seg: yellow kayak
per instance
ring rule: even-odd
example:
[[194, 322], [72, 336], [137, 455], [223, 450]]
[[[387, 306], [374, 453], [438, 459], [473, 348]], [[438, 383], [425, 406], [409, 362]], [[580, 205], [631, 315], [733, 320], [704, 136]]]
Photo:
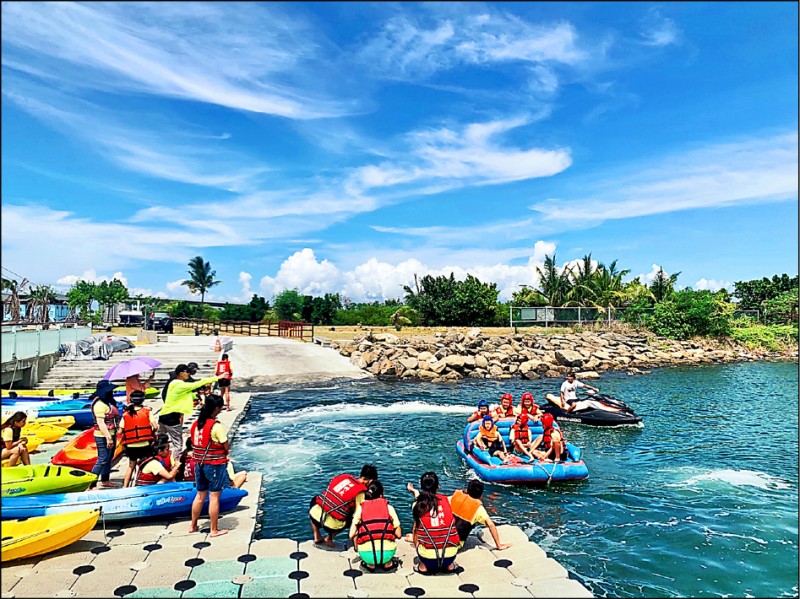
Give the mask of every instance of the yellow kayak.
[[47, 443], [52, 443], [57, 441], [68, 431], [64, 427], [46, 424], [42, 424], [38, 422], [28, 423], [22, 428], [22, 436], [36, 437]]
[[27, 425], [33, 425], [31, 424], [41, 425], [56, 426], [65, 430], [66, 430], [73, 426], [75, 422], [74, 416], [60, 416], [56, 417], [40, 417], [32, 418], [27, 420]]
[[[42, 441], [42, 439], [35, 437], [28, 437], [27, 446], [29, 453], [34, 451], [38, 448]], [[8, 459], [2, 459], [2, 468], [8, 467], [10, 460]]]
[[100, 515], [100, 509], [88, 510], [64, 513], [47, 516], [33, 517], [21, 520], [3, 520], [0, 524], [2, 531], [2, 562], [35, 556], [51, 552], [62, 548], [82, 538], [94, 527]]

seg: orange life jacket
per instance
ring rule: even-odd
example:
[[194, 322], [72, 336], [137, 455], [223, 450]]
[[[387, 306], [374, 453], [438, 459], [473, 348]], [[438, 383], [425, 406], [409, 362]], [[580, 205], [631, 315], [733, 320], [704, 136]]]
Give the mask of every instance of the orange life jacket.
[[211, 429], [217, 420], [208, 418], [203, 427], [199, 429], [197, 420], [192, 425], [190, 432], [193, 448], [192, 457], [197, 464], [217, 465], [222, 464], [226, 464], [228, 460], [227, 453], [224, 444], [211, 440]]
[[505, 408], [501, 405], [496, 406], [494, 413], [497, 419], [514, 416], [514, 412], [513, 403], [507, 408]]
[[519, 425], [515, 424], [511, 427], [515, 434], [515, 440], [526, 444], [530, 442], [530, 428], [526, 425]]
[[139, 472], [136, 479], [135, 486], [143, 486], [155, 484], [159, 482], [161, 478], [158, 474], [144, 473], [144, 467], [154, 460], [158, 460], [167, 471], [171, 470], [172, 466], [171, 456], [167, 457], [166, 461], [162, 460], [157, 456], [152, 456], [143, 460], [139, 465]]
[[358, 526], [356, 540], [357, 545], [369, 542], [374, 543], [385, 540], [392, 541], [396, 540], [393, 521], [388, 510], [388, 503], [385, 498], [381, 497], [373, 500], [365, 500], [361, 502], [361, 520]]
[[123, 446], [138, 442], [152, 441], [156, 439], [150, 420], [150, 409], [143, 407], [134, 412], [133, 417], [128, 413], [125, 414], [123, 421], [123, 429], [120, 436], [120, 441]]
[[417, 537], [419, 544], [428, 549], [434, 549], [439, 560], [444, 556], [444, 551], [449, 547], [457, 547], [460, 543], [460, 538], [456, 528], [456, 523], [447, 497], [437, 494], [437, 506], [435, 514], [432, 510], [420, 517], [417, 532]]
[[483, 423], [479, 428], [479, 435], [483, 437], [488, 443], [492, 443], [498, 439], [500, 435], [497, 426], [493, 426], [491, 431], [489, 431], [483, 427]]
[[450, 500], [450, 504], [453, 515], [456, 520], [456, 529], [461, 541], [465, 541], [475, 524], [475, 520], [478, 511], [482, 505], [481, 501], [472, 497], [460, 490], [456, 490]]
[[358, 494], [366, 491], [366, 487], [361, 482], [351, 475], [347, 474], [342, 474], [332, 479], [325, 491], [320, 495], [316, 496], [315, 501], [317, 505], [321, 506], [323, 513], [322, 523], [328, 514], [337, 520], [345, 521], [352, 517], [355, 510], [355, 501]]

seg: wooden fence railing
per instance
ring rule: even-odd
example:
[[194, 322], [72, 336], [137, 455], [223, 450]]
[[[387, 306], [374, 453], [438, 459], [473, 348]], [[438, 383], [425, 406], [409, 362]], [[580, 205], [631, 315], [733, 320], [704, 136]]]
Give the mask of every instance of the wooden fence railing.
[[208, 334], [213, 332], [237, 334], [251, 336], [278, 336], [298, 339], [304, 341], [313, 341], [314, 333], [314, 323], [304, 322], [281, 321], [272, 323], [237, 321], [221, 321], [205, 319], [185, 318], [173, 318], [173, 325], [189, 328], [196, 328], [199, 332]]

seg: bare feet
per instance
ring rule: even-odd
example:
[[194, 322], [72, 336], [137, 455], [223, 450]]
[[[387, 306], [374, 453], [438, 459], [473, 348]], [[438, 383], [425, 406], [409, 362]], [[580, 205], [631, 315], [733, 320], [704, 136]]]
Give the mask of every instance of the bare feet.
[[209, 536], [213, 538], [214, 537], [218, 537], [223, 535], [228, 534], [229, 531], [226, 529], [220, 529], [215, 531], [211, 531], [210, 535]]
[[189, 533], [195, 533], [199, 531], [199, 530], [198, 526], [192, 525], [190, 525]]
[[327, 536], [324, 541], [327, 546], [332, 548], [336, 546], [336, 545], [331, 536]]

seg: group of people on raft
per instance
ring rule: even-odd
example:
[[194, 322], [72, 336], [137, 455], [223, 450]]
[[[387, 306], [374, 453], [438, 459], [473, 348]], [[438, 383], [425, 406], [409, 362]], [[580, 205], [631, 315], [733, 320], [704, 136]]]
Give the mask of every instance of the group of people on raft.
[[[309, 516], [315, 543], [334, 547], [334, 537], [344, 530], [348, 531], [364, 567], [369, 571], [396, 569], [399, 563], [395, 556], [397, 548], [396, 541], [402, 537], [401, 526], [394, 507], [385, 499], [383, 486], [378, 479], [377, 467], [365, 463], [358, 477], [344, 473], [333, 478], [322, 493], [313, 497], [310, 503]], [[404, 538], [413, 543], [417, 551], [418, 563], [414, 570], [423, 574], [456, 571], [455, 557], [476, 524], [485, 525], [489, 530], [498, 550], [504, 550], [512, 545], [500, 542], [497, 529], [481, 501], [485, 485], [479, 480], [470, 480], [465, 490], [457, 490], [449, 497], [439, 493], [439, 479], [435, 472], [425, 472], [420, 478], [418, 490], [412, 483], [407, 483], [407, 490], [414, 496], [412, 532]]]
[[[499, 404], [492, 411], [486, 399], [479, 401], [475, 412], [467, 418], [467, 422], [480, 421], [477, 434], [472, 445], [467, 450], [471, 452], [474, 446], [499, 458], [506, 464], [520, 461], [518, 455], [527, 457], [529, 461], [537, 460], [559, 462], [567, 459], [566, 440], [561, 430], [554, 427], [554, 417], [548, 413], [542, 413], [530, 392], [524, 392], [518, 407], [514, 407], [512, 394], [507, 393], [502, 396]], [[497, 426], [497, 420], [515, 418], [514, 424], [510, 426], [508, 446]], [[544, 432], [532, 439], [532, 437], [529, 423], [540, 423]]]

